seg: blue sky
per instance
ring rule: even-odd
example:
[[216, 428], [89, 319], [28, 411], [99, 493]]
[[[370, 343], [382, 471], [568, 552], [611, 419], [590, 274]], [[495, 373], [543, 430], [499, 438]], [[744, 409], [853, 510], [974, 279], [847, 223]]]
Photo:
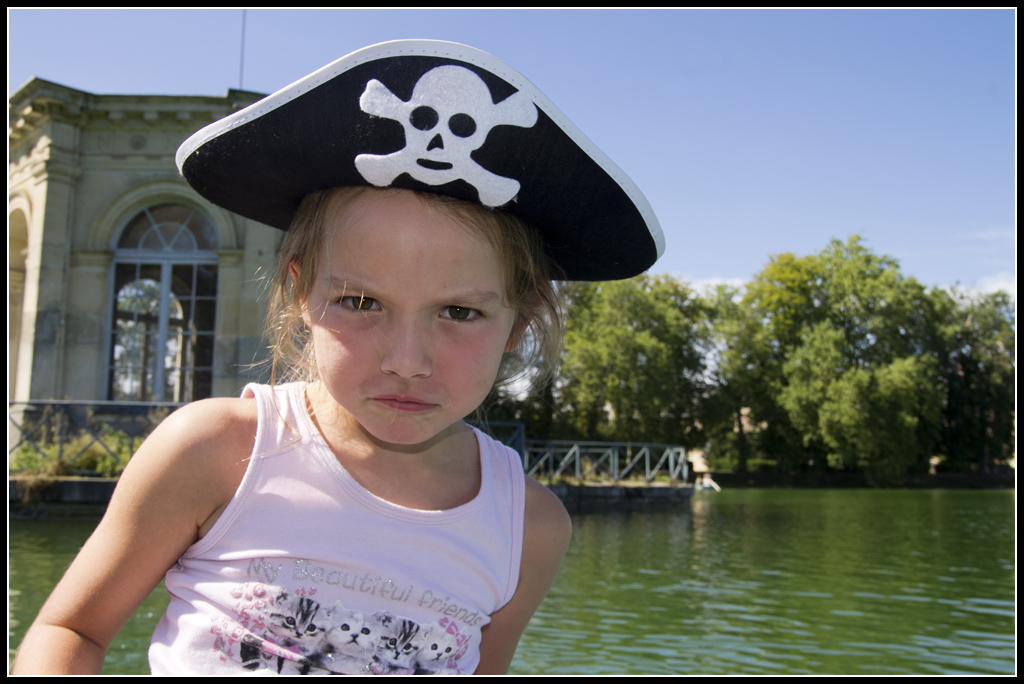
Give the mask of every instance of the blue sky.
[[[1016, 201], [1016, 11], [1008, 10], [752, 11], [748, 10], [255, 10], [247, 10], [243, 88], [269, 93], [362, 46], [399, 38], [432, 38], [463, 42], [496, 55], [525, 75], [640, 185], [660, 219], [669, 247], [651, 272], [672, 274], [698, 285], [717, 281], [746, 282], [776, 253], [812, 254], [821, 251], [831, 239], [860, 234], [870, 250], [899, 259], [903, 272], [929, 285], [1015, 291]], [[221, 95], [239, 84], [242, 10], [9, 10], [9, 95], [34, 75], [94, 93]]]

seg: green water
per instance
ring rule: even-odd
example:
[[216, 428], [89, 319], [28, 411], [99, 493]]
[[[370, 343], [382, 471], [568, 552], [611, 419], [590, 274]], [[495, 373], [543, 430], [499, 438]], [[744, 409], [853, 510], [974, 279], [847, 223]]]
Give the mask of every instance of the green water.
[[[696, 494], [689, 509], [574, 515], [574, 540], [555, 586], [524, 634], [511, 669], [512, 674], [1011, 674], [1015, 672], [1015, 495], [1014, 491], [731, 490]], [[9, 643], [14, 649], [49, 591], [95, 523], [11, 521], [9, 537]], [[147, 641], [164, 605], [161, 588], [142, 606], [111, 649], [105, 673], [145, 673]]]

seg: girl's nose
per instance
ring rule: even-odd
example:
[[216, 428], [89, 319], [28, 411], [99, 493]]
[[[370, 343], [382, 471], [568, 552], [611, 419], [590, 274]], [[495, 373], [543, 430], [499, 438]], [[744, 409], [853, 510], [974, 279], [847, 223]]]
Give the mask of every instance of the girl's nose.
[[408, 324], [397, 324], [391, 326], [386, 335], [382, 351], [381, 368], [383, 372], [397, 375], [404, 378], [427, 377], [432, 374], [432, 358], [428, 342], [422, 332], [416, 325]]

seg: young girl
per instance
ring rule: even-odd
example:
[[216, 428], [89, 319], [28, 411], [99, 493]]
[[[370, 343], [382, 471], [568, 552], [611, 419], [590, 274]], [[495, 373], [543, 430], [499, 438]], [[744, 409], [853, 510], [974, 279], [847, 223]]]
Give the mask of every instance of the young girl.
[[166, 419], [134, 455], [100, 524], [42, 610], [20, 647], [15, 672], [100, 672], [109, 643], [140, 603], [164, 577], [172, 600], [149, 649], [151, 668], [158, 674], [317, 673], [437, 674], [506, 672], [522, 632], [555, 578], [572, 530], [563, 506], [545, 487], [524, 476], [518, 455], [463, 422], [497, 385], [552, 372], [561, 339], [560, 309], [551, 279], [616, 279], [642, 273], [662, 252], [661, 230], [641, 193], [524, 78], [491, 56], [460, 44], [399, 40], [360, 50], [192, 136], [177, 153], [182, 176], [206, 199], [286, 231], [269, 316], [275, 378], [289, 369], [294, 383], [247, 386], [241, 399], [209, 399], [182, 408]]

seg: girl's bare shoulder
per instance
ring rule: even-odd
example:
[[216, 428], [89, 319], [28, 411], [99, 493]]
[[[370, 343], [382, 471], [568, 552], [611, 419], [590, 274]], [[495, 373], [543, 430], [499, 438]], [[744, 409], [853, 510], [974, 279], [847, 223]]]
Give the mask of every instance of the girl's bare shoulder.
[[[162, 421], [133, 457], [122, 478], [122, 484], [134, 484], [143, 489], [159, 488], [159, 500], [185, 507], [192, 513], [192, 522], [201, 538], [231, 500], [244, 475], [254, 446], [258, 419], [255, 399], [215, 398], [203, 400], [181, 407]], [[152, 503], [154, 498], [146, 497]]]
[[524, 538], [529, 538], [538, 545], [531, 544], [531, 550], [541, 551], [541, 555], [554, 559], [556, 569], [568, 545], [572, 532], [571, 519], [563, 504], [552, 491], [532, 478], [526, 477], [526, 502]]
[[233, 456], [243, 452], [242, 458], [248, 457], [253, 448], [258, 420], [255, 398], [212, 398], [198, 401], [179, 408], [162, 422], [146, 442], [152, 441], [154, 437], [159, 438], [154, 447], [182, 453], [204, 453], [208, 455], [226, 454]]

